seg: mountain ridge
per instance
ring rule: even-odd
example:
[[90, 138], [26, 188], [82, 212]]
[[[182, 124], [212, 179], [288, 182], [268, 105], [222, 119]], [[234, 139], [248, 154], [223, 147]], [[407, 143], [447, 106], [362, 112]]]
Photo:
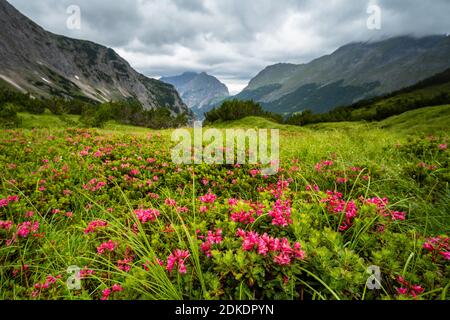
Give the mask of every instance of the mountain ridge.
[[390, 38], [380, 41], [360, 42], [350, 43], [339, 48], [330, 54], [318, 58], [304, 64], [277, 64], [267, 67], [251, 80], [249, 84], [236, 98], [241, 99], [252, 99], [261, 103], [267, 111], [290, 114], [308, 109], [318, 112], [326, 112], [338, 106], [350, 104], [360, 100], [384, 94], [404, 88], [442, 71], [450, 67], [450, 37], [442, 35], [422, 37], [402, 36]]
[[178, 91], [182, 99], [188, 106], [200, 119], [203, 117], [203, 113], [208, 111], [219, 102], [229, 97], [229, 91], [226, 85], [215, 77], [204, 72], [199, 73], [193, 72], [186, 72], [180, 75], [169, 77], [162, 77], [160, 81], [174, 85]]
[[55, 34], [45, 30], [34, 22], [23, 15], [5, 0], [0, 0], [0, 22], [2, 26], [0, 33], [0, 77], [18, 89], [37, 96], [46, 97], [56, 96], [66, 98], [76, 98], [87, 99], [99, 102], [113, 101], [131, 97], [139, 100], [145, 109], [166, 108], [170, 110], [172, 114], [191, 113], [181, 99], [173, 86], [147, 77], [133, 69], [129, 63], [118, 55], [113, 49], [90, 41], [75, 39]]

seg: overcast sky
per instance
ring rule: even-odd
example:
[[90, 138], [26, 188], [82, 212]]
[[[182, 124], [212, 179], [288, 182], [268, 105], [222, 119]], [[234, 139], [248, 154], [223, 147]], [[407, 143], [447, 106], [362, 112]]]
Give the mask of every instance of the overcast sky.
[[[232, 93], [236, 93], [246, 86], [249, 80], [265, 67], [278, 62], [304, 63], [325, 54], [329, 54], [340, 46], [350, 42], [375, 40], [384, 37], [406, 34], [422, 35], [450, 33], [450, 0], [328, 0], [127, 0], [7, 0], [23, 13], [48, 30], [59, 34], [93, 41], [113, 48], [137, 70], [151, 77], [175, 75], [187, 71], [208, 72], [227, 84]], [[67, 8], [71, 5], [78, 5], [81, 10], [81, 30], [72, 30], [67, 27]], [[381, 8], [381, 30], [367, 29], [368, 7], [374, 3]]]

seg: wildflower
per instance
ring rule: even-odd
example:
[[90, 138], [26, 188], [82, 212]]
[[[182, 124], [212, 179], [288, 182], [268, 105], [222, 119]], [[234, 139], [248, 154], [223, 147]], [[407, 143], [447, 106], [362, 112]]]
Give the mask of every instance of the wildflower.
[[261, 236], [257, 233], [252, 231], [246, 232], [239, 228], [236, 235], [243, 238], [242, 249], [245, 251], [250, 251], [256, 248], [258, 253], [263, 256], [267, 256], [269, 253], [273, 253], [273, 261], [279, 265], [289, 265], [292, 261], [292, 259], [296, 259], [303, 260], [305, 257], [305, 252], [301, 248], [300, 243], [296, 242], [292, 248], [287, 238], [280, 239], [271, 237], [266, 233]]
[[107, 288], [102, 291], [102, 295], [101, 300], [107, 300], [109, 297], [111, 293], [111, 289]]
[[39, 229], [39, 222], [33, 222], [27, 221], [18, 225], [17, 230], [17, 235], [23, 238], [26, 238], [31, 232], [34, 236], [36, 234], [38, 229]]
[[175, 200], [170, 198], [166, 198], [168, 199], [165, 199], [165, 204], [169, 206], [175, 206], [173, 207], [177, 206], [177, 204]]
[[149, 221], [152, 222], [156, 221], [157, 217], [161, 214], [160, 213], [157, 209], [138, 209], [134, 211], [137, 217], [141, 223], [145, 223]]
[[269, 211], [268, 215], [273, 218], [272, 219], [272, 223], [273, 225], [285, 227], [292, 223], [290, 201], [283, 201], [279, 199], [278, 199], [275, 204], [271, 211]]
[[8, 206], [9, 201], [6, 199], [0, 199], [0, 208]]
[[242, 211], [234, 212], [232, 213], [230, 219], [235, 222], [246, 224], [254, 223], [255, 219], [253, 216], [253, 211], [247, 212], [244, 210], [240, 210]]
[[79, 275], [80, 279], [83, 279], [88, 277], [89, 276], [94, 274], [95, 273], [94, 270], [86, 268], [88, 267], [86, 265], [84, 268], [80, 270]]
[[215, 200], [216, 200], [217, 196], [211, 193], [207, 193], [209, 194], [204, 195], [199, 198], [200, 201], [204, 203], [214, 204]]
[[253, 177], [257, 176], [260, 172], [261, 171], [257, 169], [253, 169], [249, 171], [250, 175]]
[[98, 228], [103, 228], [107, 226], [109, 224], [105, 221], [101, 220], [95, 220], [91, 222], [90, 222], [86, 229], [84, 231], [85, 234], [87, 234], [91, 233], [96, 232]]
[[418, 285], [415, 285], [411, 284], [402, 277], [400, 275], [398, 278], [397, 276], [397, 280], [401, 285], [401, 287], [397, 289], [398, 294], [403, 295], [410, 295], [415, 298], [420, 294], [424, 292], [425, 290], [422, 286]]
[[108, 251], [112, 252], [115, 250], [116, 244], [111, 240], [108, 241], [103, 243], [98, 247], [97, 248], [97, 252], [100, 256], [101, 255], [106, 251]]
[[187, 270], [185, 265], [185, 261], [190, 255], [189, 251], [185, 250], [176, 249], [173, 253], [169, 255], [166, 268], [170, 273], [176, 265], [178, 266], [178, 270], [180, 274], [185, 274]]
[[131, 263], [133, 262], [133, 258], [129, 258], [131, 257], [120, 260], [118, 260], [117, 265], [118, 269], [123, 270], [121, 271], [129, 272], [131, 269]]
[[201, 243], [201, 249], [209, 258], [211, 255], [211, 249], [213, 244], [220, 244], [222, 241], [222, 231], [221, 229], [217, 229], [214, 233], [213, 231], [208, 231], [208, 233], [206, 237], [206, 241]]
[[448, 146], [447, 144], [440, 144], [439, 147], [440, 150], [446, 150]]
[[0, 221], [0, 230], [4, 229], [7, 230], [7, 231], [11, 229], [13, 223], [11, 222], [13, 221]]
[[114, 284], [112, 287], [112, 291], [115, 292], [119, 292], [123, 291], [123, 287], [119, 284]]
[[450, 238], [448, 237], [440, 236], [439, 236], [427, 239], [423, 245], [423, 248], [429, 252], [432, 256], [432, 260], [436, 260], [438, 256], [440, 256], [445, 260], [450, 260]]

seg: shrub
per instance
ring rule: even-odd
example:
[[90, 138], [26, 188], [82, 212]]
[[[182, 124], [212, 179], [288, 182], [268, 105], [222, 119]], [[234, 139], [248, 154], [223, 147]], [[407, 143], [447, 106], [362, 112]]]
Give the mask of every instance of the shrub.
[[249, 101], [244, 101], [233, 99], [235, 100], [228, 100], [222, 103], [222, 104], [219, 108], [215, 108], [209, 112], [205, 113], [205, 124], [211, 124], [215, 122], [229, 121], [234, 120], [238, 120], [250, 116], [258, 116], [267, 118], [273, 120], [277, 122], [282, 122], [282, 116], [280, 115], [264, 111], [261, 105], [251, 100]]
[[17, 112], [18, 108], [15, 105], [10, 103], [7, 103], [0, 106], [0, 127], [5, 128], [14, 128], [19, 126], [21, 121], [20, 122], [20, 118], [17, 116]]

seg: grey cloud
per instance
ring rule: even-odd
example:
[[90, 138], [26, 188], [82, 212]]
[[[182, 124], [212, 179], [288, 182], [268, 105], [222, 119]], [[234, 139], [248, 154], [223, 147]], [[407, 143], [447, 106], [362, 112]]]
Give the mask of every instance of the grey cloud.
[[[279, 62], [303, 63], [328, 53], [349, 42], [374, 40], [384, 37], [406, 34], [420, 35], [450, 33], [450, 20], [447, 16], [450, 11], [450, 0], [425, 1], [421, 0], [336, 0], [332, 1], [300, 0], [124, 0], [117, 1], [97, 0], [8, 0], [19, 10], [50, 31], [73, 37], [91, 40], [114, 48], [140, 71], [150, 76], [171, 75], [185, 71], [205, 71], [220, 77], [229, 84], [242, 85], [267, 65]], [[71, 4], [80, 5], [82, 12], [82, 29], [78, 31], [68, 30], [65, 25], [67, 17], [66, 8]], [[366, 26], [367, 15], [366, 11], [368, 4], [378, 4], [382, 10], [382, 29], [378, 31], [368, 30]]]

